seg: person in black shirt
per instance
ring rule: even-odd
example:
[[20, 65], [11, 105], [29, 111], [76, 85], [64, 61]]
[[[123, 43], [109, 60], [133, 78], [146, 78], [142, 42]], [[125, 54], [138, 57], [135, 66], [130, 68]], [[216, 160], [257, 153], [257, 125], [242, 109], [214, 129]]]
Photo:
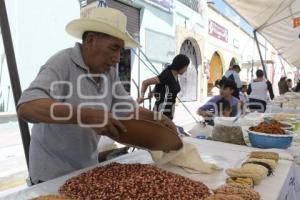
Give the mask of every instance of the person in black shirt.
[[292, 79], [287, 79], [288, 91], [292, 91]]
[[300, 92], [300, 79], [294, 89], [294, 92]]
[[142, 84], [141, 91], [141, 96], [137, 100], [138, 103], [142, 103], [145, 99], [144, 97], [147, 89], [149, 85], [155, 85], [154, 91], [148, 94], [148, 98], [150, 98], [154, 95], [156, 100], [154, 108], [154, 111], [161, 112], [165, 115], [171, 119], [173, 119], [174, 113], [174, 107], [176, 100], [177, 94], [181, 91], [180, 85], [178, 81], [178, 75], [185, 73], [190, 62], [189, 58], [182, 54], [178, 54], [173, 60], [171, 65], [168, 65], [166, 69], [165, 69], [157, 76], [144, 80]]

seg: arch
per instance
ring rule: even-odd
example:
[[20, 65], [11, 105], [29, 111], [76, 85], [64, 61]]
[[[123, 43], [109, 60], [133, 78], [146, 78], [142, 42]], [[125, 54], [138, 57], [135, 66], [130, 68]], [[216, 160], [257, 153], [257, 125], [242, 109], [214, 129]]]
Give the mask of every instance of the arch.
[[183, 39], [179, 39], [179, 43], [178, 47], [179, 46], [177, 50], [178, 53], [181, 53], [181, 50], [182, 46], [186, 40], [187, 40], [191, 41], [195, 49], [197, 57], [197, 65], [198, 63], [197, 69], [199, 69], [199, 71], [202, 65], [203, 57], [202, 52], [205, 52], [201, 50], [203, 50], [203, 48], [200, 48], [199, 41], [191, 36], [185, 36], [187, 37], [183, 37]]
[[222, 58], [219, 52], [217, 51], [215, 51], [212, 56], [210, 61], [209, 72], [208, 88], [207, 93], [208, 91], [208, 96], [211, 96], [212, 94], [212, 90], [214, 86], [215, 81], [222, 78], [223, 74], [224, 64], [223, 66]]
[[187, 70], [184, 74], [179, 76], [179, 80], [181, 87], [181, 91], [178, 95], [179, 98], [183, 101], [195, 101], [197, 100], [198, 82], [198, 72], [202, 62], [201, 57], [201, 53], [198, 44], [194, 38], [188, 37], [190, 38], [185, 39], [181, 45], [180, 49], [180, 53], [185, 55], [189, 57], [190, 59], [190, 65], [189, 65]]

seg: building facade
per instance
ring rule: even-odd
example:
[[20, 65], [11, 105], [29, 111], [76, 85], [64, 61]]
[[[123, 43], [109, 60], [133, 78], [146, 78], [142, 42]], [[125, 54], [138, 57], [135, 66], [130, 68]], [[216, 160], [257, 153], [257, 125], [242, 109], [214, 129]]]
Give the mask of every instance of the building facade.
[[174, 1], [175, 6], [174, 17], [175, 24], [176, 44], [176, 54], [184, 54], [189, 57], [191, 62], [186, 73], [179, 77], [179, 79], [181, 86], [181, 91], [178, 97], [183, 101], [197, 101], [201, 100], [206, 92], [203, 86], [203, 82], [206, 78], [205, 73], [205, 52], [206, 30], [207, 29], [206, 22], [206, 4], [202, 3], [205, 1], [190, 1], [181, 0], [177, 1]]
[[[225, 72], [231, 66], [238, 63], [242, 69], [240, 76], [241, 80], [249, 83], [256, 77], [255, 73], [257, 69], [261, 69], [263, 68], [261, 63], [256, 42], [252, 33], [247, 32], [240, 27], [240, 19], [227, 17], [225, 14], [221, 13], [212, 6], [207, 6], [207, 17], [208, 29], [206, 51], [205, 50], [207, 61], [209, 65], [207, 83], [207, 94], [210, 95], [210, 91], [217, 79], [220, 79]], [[278, 89], [277, 84], [281, 76], [285, 75], [289, 78], [294, 79], [293, 69], [283, 60], [279, 56], [276, 51], [269, 42], [260, 35], [257, 34], [259, 44], [266, 69], [267, 77], [273, 84], [273, 89], [275, 90], [275, 94], [278, 94]]]
[[[246, 32], [239, 25], [239, 21], [228, 17], [211, 6], [207, 5], [207, 1], [201, 0], [165, 0], [161, 1], [155, 0], [108, 0], [104, 1], [92, 0], [87, 0], [85, 5], [81, 6], [81, 15], [86, 14], [92, 8], [99, 6], [99, 2], [106, 2], [105, 6], [115, 8], [123, 12], [128, 17], [128, 24], [127, 28], [129, 32], [135, 39], [139, 41], [142, 47], [139, 49], [126, 49], [119, 65], [119, 74], [122, 81], [126, 81], [125, 87], [133, 98], [137, 98], [142, 81], [161, 72], [167, 64], [171, 62], [175, 55], [182, 53], [190, 57], [191, 63], [186, 73], [178, 78], [182, 87], [178, 97], [183, 101], [201, 101], [211, 94], [211, 90], [216, 80], [221, 78], [225, 72], [231, 66], [238, 63], [242, 68], [240, 75], [242, 81], [250, 82], [255, 76], [256, 69], [263, 67], [259, 63], [260, 58], [257, 49], [257, 47], [252, 34]], [[275, 83], [278, 79], [278, 69], [285, 69], [288, 67], [281, 67], [276, 52], [273, 48], [265, 39], [258, 35], [258, 39], [266, 65], [266, 70], [268, 75], [268, 79]], [[151, 108], [152, 102], [145, 102], [145, 106]]]

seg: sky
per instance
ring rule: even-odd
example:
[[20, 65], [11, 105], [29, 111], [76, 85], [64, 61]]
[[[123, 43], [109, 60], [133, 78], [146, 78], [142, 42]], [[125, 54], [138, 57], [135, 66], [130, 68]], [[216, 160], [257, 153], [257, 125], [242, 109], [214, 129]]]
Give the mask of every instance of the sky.
[[248, 33], [252, 35], [253, 35], [253, 28], [244, 20], [232, 9], [222, 0], [213, 0], [214, 4], [213, 5], [216, 9], [231, 19], [236, 23], [240, 25], [240, 27]]

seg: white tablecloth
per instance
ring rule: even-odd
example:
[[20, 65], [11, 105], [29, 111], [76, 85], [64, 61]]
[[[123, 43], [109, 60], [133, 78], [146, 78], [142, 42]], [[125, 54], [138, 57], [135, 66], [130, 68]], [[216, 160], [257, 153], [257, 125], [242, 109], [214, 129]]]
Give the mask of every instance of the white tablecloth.
[[[285, 200], [283, 199], [292, 200], [300, 200], [296, 196], [297, 189], [299, 192], [299, 183], [300, 177], [296, 177], [296, 167], [291, 160], [280, 160], [277, 168], [273, 176], [268, 177], [259, 185], [254, 188], [261, 194], [263, 200]], [[199, 151], [203, 159], [206, 161], [214, 162], [225, 169], [231, 167], [239, 167], [249, 153], [250, 152], [257, 149], [247, 147], [205, 140], [201, 140], [192, 138], [185, 138], [186, 141], [197, 145]], [[6, 200], [25, 199], [29, 199], [41, 195], [52, 194], [56, 194], [59, 188], [67, 179], [89, 169], [85, 169], [32, 187], [27, 189], [2, 198]], [[209, 188], [214, 189], [224, 183], [227, 176], [226, 176], [225, 171], [216, 172], [210, 175], [202, 174], [188, 174], [180, 168], [168, 165], [161, 168], [183, 175], [197, 181], [201, 181], [206, 184]], [[102, 165], [114, 161], [122, 163], [151, 163], [153, 162], [148, 152], [141, 150], [122, 156], [110, 161], [98, 165]], [[271, 150], [280, 153], [280, 157], [289, 158], [289, 155], [285, 150]]]
[[300, 116], [300, 109], [298, 109], [287, 107], [282, 107], [282, 108], [279, 106], [268, 104], [267, 106], [266, 113], [284, 113], [299, 114]]

